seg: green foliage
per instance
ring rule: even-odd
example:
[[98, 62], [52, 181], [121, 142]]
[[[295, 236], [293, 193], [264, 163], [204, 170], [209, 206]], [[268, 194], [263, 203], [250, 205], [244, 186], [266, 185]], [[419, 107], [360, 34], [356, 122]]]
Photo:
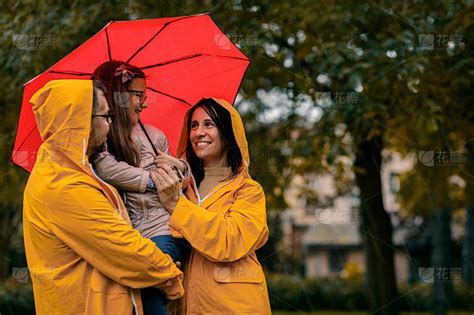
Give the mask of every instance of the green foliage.
[[[353, 281], [349, 281], [336, 277], [313, 279], [301, 279], [297, 277], [293, 277], [280, 274], [272, 274], [267, 277], [268, 288], [270, 295], [270, 299], [273, 310], [283, 310], [303, 312], [321, 310], [336, 310], [345, 311], [364, 310], [368, 309], [368, 302], [366, 290], [363, 282], [358, 280]], [[404, 284], [399, 287], [399, 301], [401, 310], [406, 311], [429, 311], [432, 309], [431, 302], [431, 285], [424, 283], [411, 284], [413, 285]], [[468, 310], [473, 308], [472, 296], [461, 283], [455, 283], [452, 304], [452, 310]]]
[[[20, 204], [26, 173], [9, 164], [22, 95], [22, 84], [45, 70], [103, 27], [110, 20], [163, 17], [210, 12], [218, 23], [252, 60], [240, 92], [242, 99], [237, 107], [243, 114], [249, 137], [252, 176], [262, 184], [266, 192], [268, 209], [285, 209], [283, 192], [294, 174], [323, 171], [334, 173], [339, 191], [343, 192], [352, 181], [343, 158], [352, 160], [358, 144], [379, 135], [389, 149], [416, 156], [420, 150], [461, 150], [474, 136], [474, 113], [469, 106], [474, 102], [473, 77], [473, 4], [466, 1], [427, 1], [423, 2], [389, 1], [364, 2], [310, 1], [219, 1], [215, 0], [181, 1], [104, 1], [53, 1], [7, 0], [0, 4], [1, 39], [0, 44], [0, 113], [2, 120], [0, 127], [0, 198], [9, 204]], [[418, 163], [413, 171], [403, 176], [401, 183], [401, 201], [408, 214], [430, 214], [434, 205], [448, 203], [456, 208], [473, 195], [473, 169], [450, 169], [429, 168]], [[285, 290], [270, 286], [273, 293], [272, 303], [284, 303], [275, 298], [293, 294], [297, 304], [311, 307], [301, 289], [308, 285], [314, 301], [320, 300], [315, 291], [349, 309], [353, 303], [367, 303], [365, 298], [339, 299], [337, 281], [318, 286], [316, 282], [294, 284], [288, 280], [281, 280]], [[18, 46], [18, 35], [34, 36], [54, 34], [54, 45], [25, 50]], [[463, 43], [450, 48], [437, 42], [438, 36], [461, 35]], [[449, 177], [456, 174], [466, 181], [469, 191], [462, 195], [455, 193], [460, 188], [450, 185]], [[334, 95], [357, 92], [357, 99], [350, 102], [336, 102]], [[269, 123], [264, 114], [275, 108], [282, 109], [278, 117]], [[426, 49], [422, 44], [429, 44], [422, 34], [435, 35], [434, 49]], [[278, 98], [265, 102], [266, 92], [278, 92]], [[301, 112], [305, 96], [311, 101], [309, 110]], [[332, 103], [325, 103], [321, 93], [331, 93]], [[314, 302], [314, 306], [334, 305], [328, 302]], [[15, 216], [5, 215], [6, 222], [7, 227]], [[315, 118], [309, 114], [312, 110], [317, 113]], [[360, 291], [353, 296], [361, 297]]]
[[0, 313], [6, 315], [25, 314], [23, 315], [35, 314], [35, 309], [33, 296], [33, 292], [31, 284], [20, 284], [16, 282], [12, 279], [0, 284]]

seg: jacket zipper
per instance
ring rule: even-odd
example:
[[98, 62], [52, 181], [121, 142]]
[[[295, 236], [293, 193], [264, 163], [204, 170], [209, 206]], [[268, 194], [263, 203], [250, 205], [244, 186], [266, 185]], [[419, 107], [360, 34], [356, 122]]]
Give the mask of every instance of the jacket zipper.
[[[91, 164], [89, 164], [91, 170], [94, 176], [101, 182], [106, 185], [106, 186], [112, 194], [114, 197], [115, 201], [118, 207], [120, 204], [120, 203], [117, 197], [113, 191], [114, 190], [110, 189], [109, 184], [108, 184], [99, 177], [95, 172]], [[117, 210], [119, 211], [118, 208]]]
[[129, 288], [130, 290], [131, 297], [132, 303], [135, 313], [136, 314], [138, 315], [139, 313], [138, 314], [138, 309], [136, 304], [135, 297], [133, 293], [133, 289], [131, 288]]
[[195, 191], [196, 194], [198, 198], [198, 206], [199, 206], [209, 197], [218, 190], [223, 187], [232, 182], [234, 179], [229, 180], [226, 182], [218, 186], [210, 192], [203, 198], [201, 199], [196, 183], [196, 182], [193, 175], [192, 174], [190, 175], [194, 183]]

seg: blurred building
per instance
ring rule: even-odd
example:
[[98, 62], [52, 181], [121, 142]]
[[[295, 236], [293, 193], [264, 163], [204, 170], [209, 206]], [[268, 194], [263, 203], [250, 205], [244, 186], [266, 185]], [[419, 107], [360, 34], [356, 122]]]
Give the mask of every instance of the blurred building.
[[[350, 265], [357, 267], [361, 272], [365, 271], [365, 256], [363, 246], [363, 241], [359, 228], [359, 206], [358, 189], [353, 183], [352, 173], [348, 167], [348, 185], [343, 189], [336, 187], [336, 183], [332, 174], [307, 174], [295, 177], [291, 184], [285, 192], [285, 197], [289, 208], [282, 213], [282, 222], [284, 236], [282, 246], [297, 261], [302, 262], [299, 271], [303, 276], [312, 278], [329, 276], [343, 273], [345, 268]], [[397, 154], [385, 152], [382, 173], [382, 184], [384, 205], [387, 212], [391, 215], [394, 228], [393, 240], [396, 278], [399, 283], [408, 281], [410, 273], [410, 258], [404, 246], [404, 241], [408, 231], [399, 225], [398, 213], [400, 208], [396, 195], [399, 189], [398, 175], [411, 169], [414, 163], [413, 159], [403, 159]]]

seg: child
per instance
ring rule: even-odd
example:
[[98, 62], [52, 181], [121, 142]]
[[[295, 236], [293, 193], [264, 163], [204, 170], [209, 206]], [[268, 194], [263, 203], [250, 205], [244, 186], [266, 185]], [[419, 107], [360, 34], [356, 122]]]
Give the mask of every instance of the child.
[[[114, 120], [110, 127], [107, 142], [107, 149], [100, 153], [94, 158], [93, 163], [98, 176], [120, 190], [129, 214], [133, 227], [145, 237], [150, 238], [165, 253], [170, 255], [174, 261], [178, 263], [181, 259], [179, 253], [177, 240], [172, 238], [168, 223], [170, 215], [162, 206], [158, 197], [154, 183], [150, 175], [157, 167], [171, 166], [185, 181], [189, 180], [189, 169], [186, 162], [177, 159], [169, 155], [168, 141], [162, 131], [150, 125], [143, 125], [139, 119], [141, 111], [147, 107], [146, 101], [146, 81], [144, 73], [138, 68], [126, 63], [118, 61], [109, 61], [99, 66], [94, 72], [91, 79], [102, 81], [108, 89], [106, 97], [111, 111], [114, 115]], [[155, 288], [142, 289], [142, 300], [145, 314], [167, 314], [163, 293]]]

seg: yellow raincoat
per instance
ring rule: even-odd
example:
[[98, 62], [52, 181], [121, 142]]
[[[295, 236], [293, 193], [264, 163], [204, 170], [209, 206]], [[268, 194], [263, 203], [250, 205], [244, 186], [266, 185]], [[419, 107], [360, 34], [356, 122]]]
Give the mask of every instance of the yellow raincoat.
[[125, 208], [116, 190], [95, 176], [92, 171], [86, 154], [91, 124], [93, 87], [91, 80], [60, 80], [49, 82], [30, 99], [43, 142], [39, 150], [37, 160], [28, 181], [24, 194], [23, 218], [24, 238], [28, 266], [33, 285], [36, 309], [37, 314], [143, 314], [139, 288], [154, 286], [163, 290], [170, 300], [183, 296], [182, 274], [168, 255], [163, 254], [149, 239], [143, 238], [132, 228]]
[[[186, 198], [181, 196], [169, 222], [173, 236], [186, 238], [193, 248], [185, 273], [185, 298], [180, 301], [177, 308], [179, 314], [271, 314], [265, 276], [256, 255], [255, 251], [266, 243], [268, 236], [266, 217], [265, 195], [261, 186], [251, 178], [248, 172], [249, 159], [248, 146], [242, 121], [237, 111], [224, 100], [215, 99], [219, 104], [230, 112], [234, 134], [243, 158], [242, 170], [235, 178], [219, 185], [202, 200], [193, 184], [186, 191]], [[179, 155], [184, 159], [188, 132], [186, 124], [182, 131], [178, 149]], [[188, 113], [183, 121], [187, 121]]]

